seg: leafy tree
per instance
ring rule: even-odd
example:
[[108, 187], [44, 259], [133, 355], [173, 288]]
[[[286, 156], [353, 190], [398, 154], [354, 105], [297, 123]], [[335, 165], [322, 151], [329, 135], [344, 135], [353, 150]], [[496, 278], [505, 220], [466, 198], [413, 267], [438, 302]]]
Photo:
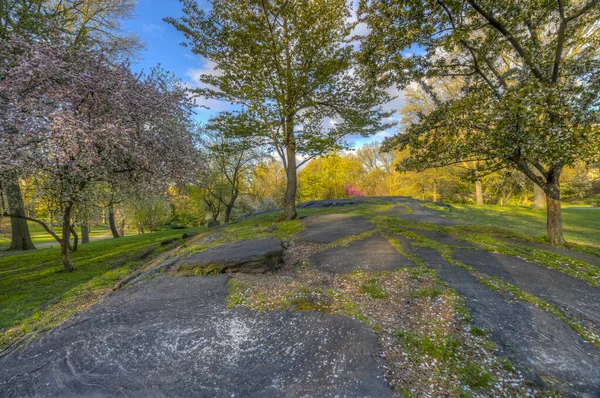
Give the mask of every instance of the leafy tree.
[[347, 154], [341, 155], [337, 153], [332, 153], [325, 157], [321, 157], [310, 161], [304, 169], [299, 172], [300, 200], [320, 200], [341, 198], [349, 196], [359, 196], [357, 195], [348, 195], [346, 187], [350, 185], [355, 185], [362, 177], [364, 173], [363, 167], [357, 157], [351, 154]]
[[[65, 0], [61, 1], [41, 0], [2, 0], [0, 4], [0, 39], [21, 38], [28, 41], [54, 40], [58, 34], [72, 45], [83, 46], [102, 46], [109, 49], [113, 56], [132, 52], [141, 47], [137, 36], [124, 34], [120, 28], [120, 20], [131, 16], [135, 6], [135, 0]], [[19, 184], [20, 169], [13, 167], [1, 176], [6, 199], [5, 209], [12, 214], [25, 215], [22, 195]], [[10, 250], [24, 250], [35, 249], [31, 239], [26, 219], [11, 217], [12, 238]], [[14, 130], [7, 113], [0, 112], [0, 122], [4, 130]], [[4, 77], [0, 75], [0, 81]]]
[[356, 150], [356, 155], [363, 165], [367, 174], [361, 185], [365, 191], [372, 195], [382, 196], [391, 195], [398, 189], [397, 185], [399, 181], [396, 169], [397, 159], [397, 153], [390, 151], [386, 152], [382, 151], [380, 144], [376, 142], [372, 142], [364, 145]]
[[362, 0], [359, 13], [370, 29], [370, 34], [363, 40], [361, 57], [371, 76], [383, 84], [398, 84], [401, 88], [415, 81], [431, 96], [435, 95], [428, 82], [433, 77], [465, 79], [460, 97], [445, 101], [442, 97], [434, 111], [423, 117], [406, 132], [392, 140], [389, 145], [397, 147], [411, 146], [412, 167], [433, 167], [459, 161], [483, 160], [486, 168], [495, 169], [510, 166], [518, 169], [545, 191], [547, 203], [547, 234], [551, 243], [557, 245], [564, 243], [560, 197], [560, 175], [565, 167], [580, 161], [590, 164], [598, 161], [600, 144], [599, 124], [600, 82], [597, 77], [600, 72], [599, 35], [600, 2], [596, 0], [519, 1], [497, 0], [412, 0], [394, 1]]
[[[163, 189], [165, 185], [186, 171], [193, 170], [195, 158], [189, 120], [192, 104], [187, 91], [173, 76], [157, 68], [145, 76], [132, 74], [127, 64], [115, 64], [103, 52], [80, 49], [61, 42], [50, 44], [14, 40], [0, 42], [2, 87], [2, 111], [17, 128], [0, 136], [0, 172], [4, 166], [11, 170], [16, 166], [25, 173], [41, 173], [46, 176], [48, 185], [42, 188], [53, 194], [60, 206], [62, 215], [62, 235], [60, 239], [42, 220], [30, 219], [41, 225], [61, 243], [61, 252], [65, 269], [70, 272], [74, 269], [69, 257], [69, 235], [73, 228], [71, 223], [74, 207], [99, 184], [126, 186], [136, 184]], [[13, 213], [4, 215], [16, 218], [29, 218]]]
[[154, 193], [146, 194], [139, 192], [139, 194], [128, 198], [119, 206], [123, 214], [122, 218], [122, 222], [136, 227], [138, 233], [142, 233], [146, 230], [153, 232], [170, 221], [171, 215], [171, 207], [164, 195]]
[[[226, 112], [213, 117], [202, 130], [202, 140], [208, 167], [201, 171], [206, 182], [204, 186], [210, 196], [218, 201], [225, 208], [224, 222], [229, 223], [237, 199], [243, 194], [242, 190], [249, 174], [252, 170], [252, 165], [265, 155], [251, 134], [261, 127], [246, 113], [230, 113]], [[206, 204], [213, 210], [213, 220], [218, 214], [221, 206], [210, 201]]]
[[[412, 85], [407, 88], [405, 92], [406, 105], [400, 111], [402, 115], [402, 120], [401, 125], [404, 130], [410, 129], [413, 124], [417, 124], [425, 117], [435, 110], [437, 106], [442, 105], [442, 100], [447, 101], [460, 98], [461, 92], [464, 85], [464, 79], [455, 78], [443, 78], [429, 79], [430, 88], [424, 84], [418, 85]], [[484, 161], [477, 159], [464, 162], [461, 158], [447, 161], [447, 165], [464, 169], [463, 177], [467, 180], [472, 180], [475, 184], [475, 203], [478, 205], [484, 205], [482, 178], [486, 173], [493, 172], [494, 168], [486, 170], [486, 165]], [[398, 164], [399, 168], [403, 170], [415, 169], [415, 164], [409, 156], [405, 156], [402, 162]], [[423, 168], [431, 167], [426, 164], [420, 166]]]
[[340, 140], [348, 134], [370, 135], [382, 129], [381, 119], [387, 115], [379, 105], [388, 101], [386, 92], [369, 85], [354, 72], [354, 50], [349, 38], [356, 23], [350, 22], [351, 10], [346, 0], [211, 0], [212, 9], [206, 11], [194, 0], [182, 0], [184, 16], [178, 19], [169, 18], [165, 20], [184, 34], [194, 53], [202, 56], [214, 64], [216, 73], [201, 75], [200, 80], [206, 86], [199, 91], [205, 96], [224, 100], [245, 107], [263, 123], [263, 128], [254, 134], [268, 141], [280, 157], [286, 171], [285, 215], [289, 220], [296, 217], [295, 205], [297, 184], [297, 156], [302, 155], [306, 161], [319, 155], [341, 147]]
[[285, 171], [280, 162], [271, 157], [267, 157], [257, 163], [252, 173], [248, 179], [248, 195], [255, 204], [255, 208], [259, 211], [272, 210], [281, 207], [285, 203], [283, 199], [286, 187], [286, 180]]
[[515, 169], [510, 168], [504, 170], [498, 171], [488, 175], [483, 178], [487, 191], [498, 199], [498, 201], [502, 206], [506, 206], [511, 198], [525, 191], [530, 188], [531, 183], [521, 172]]
[[600, 170], [596, 167], [587, 167], [581, 163], [577, 163], [571, 167], [565, 169], [562, 175], [562, 184], [563, 195], [566, 199], [579, 200], [592, 195], [593, 186], [594, 182], [598, 180]]

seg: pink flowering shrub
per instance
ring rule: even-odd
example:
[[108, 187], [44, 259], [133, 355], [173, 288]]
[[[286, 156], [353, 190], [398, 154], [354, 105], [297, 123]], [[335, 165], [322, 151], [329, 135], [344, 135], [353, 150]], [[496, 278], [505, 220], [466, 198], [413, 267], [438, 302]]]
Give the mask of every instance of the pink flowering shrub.
[[349, 197], [364, 197], [365, 195], [359, 188], [351, 184], [347, 184], [344, 188], [345, 195]]

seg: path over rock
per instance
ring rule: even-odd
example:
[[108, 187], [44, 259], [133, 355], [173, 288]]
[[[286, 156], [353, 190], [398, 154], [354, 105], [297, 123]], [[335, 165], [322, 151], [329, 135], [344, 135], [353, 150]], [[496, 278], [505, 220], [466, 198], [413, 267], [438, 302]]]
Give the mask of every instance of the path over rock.
[[411, 210], [413, 214], [409, 214], [402, 210], [397, 213], [390, 212], [385, 215], [400, 217], [407, 220], [427, 223], [440, 226], [452, 226], [457, 224], [455, 221], [447, 219], [438, 212], [422, 206], [419, 201], [412, 199], [406, 200], [406, 199], [401, 202], [407, 205]]
[[315, 254], [310, 258], [310, 262], [318, 268], [328, 272], [344, 274], [350, 273], [354, 270], [361, 270], [370, 272], [391, 271], [403, 267], [410, 267], [415, 265], [412, 261], [401, 255], [395, 247], [386, 239], [379, 234], [375, 234], [362, 240], [353, 241], [346, 246], [339, 246], [331, 248]]
[[175, 278], [163, 276], [111, 296], [95, 307], [20, 349], [0, 358], [0, 396], [125, 397], [290, 397], [307, 396], [389, 397], [393, 394], [384, 383], [378, 356], [377, 338], [366, 325], [351, 319], [314, 312], [272, 312], [260, 313], [242, 309], [225, 309], [228, 276], [184, 278]]
[[431, 268], [436, 270], [438, 278], [447, 283], [466, 299], [466, 303], [474, 323], [491, 331], [491, 337], [505, 354], [521, 369], [540, 384], [547, 384], [573, 396], [591, 398], [600, 397], [600, 350], [584, 340], [568, 325], [548, 312], [525, 302], [508, 302], [500, 293], [482, 285], [464, 269], [447, 263], [436, 251], [424, 248], [416, 248], [415, 253]]
[[204, 275], [210, 273], [241, 272], [248, 273], [263, 273], [276, 270], [281, 263], [283, 258], [283, 246], [280, 240], [273, 238], [266, 238], [262, 239], [254, 239], [230, 243], [210, 248], [178, 261], [175, 269], [176, 275]]
[[328, 244], [340, 239], [366, 232], [375, 229], [375, 225], [371, 223], [364, 218], [356, 215], [338, 214], [326, 214], [328, 215], [312, 216], [301, 220], [304, 230], [298, 234], [298, 240], [304, 242]]
[[471, 243], [460, 241], [454, 238], [448, 234], [440, 231], [432, 230], [423, 230], [412, 228], [405, 228], [408, 230], [445, 245], [457, 247], [474, 248], [475, 246]]
[[457, 250], [452, 257], [472, 267], [485, 274], [497, 277], [513, 285], [517, 286], [523, 290], [551, 303], [585, 318], [595, 324], [596, 328], [600, 328], [600, 287], [590, 285], [584, 281], [575, 278], [556, 270], [551, 269], [513, 257], [500, 254], [495, 254], [481, 251]]

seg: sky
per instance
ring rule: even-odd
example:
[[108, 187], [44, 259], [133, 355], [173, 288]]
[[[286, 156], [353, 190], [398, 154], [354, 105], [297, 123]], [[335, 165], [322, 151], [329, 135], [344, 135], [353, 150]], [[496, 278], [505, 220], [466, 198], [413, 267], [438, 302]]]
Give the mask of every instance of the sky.
[[[166, 17], [178, 17], [182, 16], [181, 3], [177, 0], [138, 0], [135, 18], [122, 22], [124, 30], [133, 32], [140, 36], [146, 46], [133, 63], [132, 67], [134, 71], [146, 70], [158, 64], [167, 70], [173, 72], [186, 83], [192, 85], [198, 85], [198, 76], [203, 73], [211, 71], [211, 64], [201, 57], [193, 54], [190, 48], [181, 46], [185, 40], [184, 36], [173, 27], [162, 20]], [[196, 108], [196, 117], [200, 122], [204, 122], [217, 113], [232, 108], [229, 104], [214, 100], [199, 100], [210, 109]], [[357, 148], [365, 142], [378, 141], [395, 133], [395, 128], [390, 131], [383, 131], [372, 137], [366, 138], [358, 136], [351, 136], [346, 139]], [[399, 120], [398, 110], [404, 105], [403, 93], [393, 88], [388, 91], [398, 98], [385, 106], [385, 109], [397, 111], [393, 118]], [[209, 3], [205, 0], [199, 0], [200, 5], [209, 8]]]

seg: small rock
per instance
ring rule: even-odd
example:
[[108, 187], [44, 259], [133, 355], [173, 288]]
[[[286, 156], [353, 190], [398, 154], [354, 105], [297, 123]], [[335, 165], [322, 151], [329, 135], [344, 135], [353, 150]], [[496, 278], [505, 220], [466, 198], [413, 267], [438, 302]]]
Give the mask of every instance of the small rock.
[[278, 268], [282, 261], [283, 257], [283, 246], [280, 240], [273, 238], [267, 238], [263, 239], [255, 239], [231, 243], [207, 249], [191, 256], [183, 259], [176, 265], [175, 274], [183, 276], [190, 275], [207, 275], [211, 274], [240, 272], [245, 273], [262, 273], [273, 271]]
[[161, 242], [161, 246], [165, 246], [176, 243], [177, 242], [181, 239], [177, 238], [173, 238], [171, 239], [165, 240]]
[[212, 220], [208, 223], [208, 227], [211, 228], [216, 227], [220, 225], [220, 222], [217, 220]]
[[182, 235], [182, 239], [188, 239], [192, 237], [196, 236], [200, 233], [196, 232], [187, 232]]

